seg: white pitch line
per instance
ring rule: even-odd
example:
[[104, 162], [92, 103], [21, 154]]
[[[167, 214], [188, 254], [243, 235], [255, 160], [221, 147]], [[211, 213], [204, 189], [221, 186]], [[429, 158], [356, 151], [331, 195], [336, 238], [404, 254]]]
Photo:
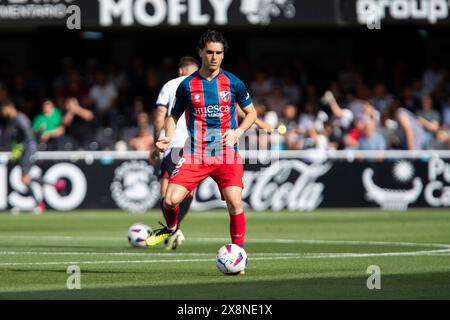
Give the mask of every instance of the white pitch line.
[[[386, 246], [413, 246], [431, 247], [450, 248], [450, 244], [436, 243], [399, 242], [361, 240], [312, 240], [290, 239], [253, 239], [251, 238], [246, 240], [246, 243], [274, 243], [297, 244], [319, 244], [342, 245], [363, 245]], [[101, 236], [97, 237], [93, 236], [13, 236], [15, 235], [7, 236], [1, 235], [0, 238], [5, 238], [11, 240], [36, 240], [75, 241], [86, 241], [99, 240], [112, 241], [110, 240], [124, 241], [125, 237], [105, 237]], [[229, 242], [229, 238], [191, 237], [188, 241], [199, 242], [220, 242], [227, 243]]]
[[[336, 258], [348, 258], [371, 257], [396, 256], [408, 256], [431, 255], [440, 255], [443, 253], [449, 253], [450, 249], [444, 250], [419, 251], [409, 252], [374, 253], [328, 253], [306, 254], [272, 257], [249, 257], [249, 261], [283, 260], [298, 259], [313, 259]], [[212, 259], [168, 259], [164, 260], [160, 259], [161, 260], [124, 260], [102, 261], [76, 261], [54, 262], [29, 262], [19, 263], [15, 262], [9, 263], [0, 263], [0, 266], [8, 267], [9, 266], [29, 266], [52, 265], [69, 265], [76, 264], [74, 265], [97, 264], [139, 264], [162, 263], [175, 263], [198, 262], [212, 262], [216, 260]]]
[[[168, 256], [211, 256], [211, 253], [203, 253], [205, 252], [197, 253], [194, 252], [186, 253], [181, 252], [177, 253], [163, 253], [159, 252], [151, 253], [143, 253], [121, 252], [73, 252], [67, 251], [61, 252], [53, 251], [49, 252], [47, 251], [43, 252], [35, 251], [32, 252], [28, 251], [0, 251], [0, 256], [3, 255], [41, 255], [57, 256], [70, 255], [103, 256], [144, 256], [142, 257], [151, 256], [159, 256], [163, 257]], [[300, 253], [263, 253], [252, 253], [252, 256], [284, 256], [297, 255]]]

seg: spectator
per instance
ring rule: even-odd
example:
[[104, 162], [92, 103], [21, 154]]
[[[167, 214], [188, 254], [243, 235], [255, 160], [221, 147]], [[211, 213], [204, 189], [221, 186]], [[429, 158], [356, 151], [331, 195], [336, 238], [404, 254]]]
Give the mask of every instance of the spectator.
[[442, 69], [437, 62], [433, 62], [429, 68], [423, 73], [422, 80], [422, 95], [432, 95], [435, 91], [441, 84], [444, 78], [444, 73]]
[[64, 134], [64, 127], [62, 123], [62, 116], [61, 112], [54, 104], [50, 99], [43, 100], [42, 109], [42, 113], [35, 117], [32, 126], [34, 131], [37, 135], [42, 143], [46, 143], [46, 150], [59, 150], [61, 142], [61, 138]]
[[84, 84], [78, 71], [73, 70], [69, 72], [67, 79], [67, 83], [63, 86], [59, 95], [62, 104], [66, 99], [71, 97], [75, 98], [83, 104], [88, 103], [87, 99], [89, 94], [89, 91], [86, 85]]
[[319, 109], [318, 105], [313, 102], [307, 102], [304, 106], [303, 111], [300, 116], [298, 122], [299, 133], [305, 138], [304, 148], [312, 148], [325, 149], [327, 146], [327, 142], [325, 138], [322, 134], [324, 128], [324, 124], [328, 119], [327, 114], [323, 111]]
[[349, 131], [344, 137], [344, 145], [346, 149], [355, 149], [359, 148], [359, 142], [362, 136], [364, 131], [365, 121], [368, 117], [364, 114], [358, 114], [353, 122], [353, 126]]
[[151, 149], [153, 145], [153, 137], [148, 129], [148, 128], [143, 127], [138, 129], [138, 132], [135, 137], [130, 140], [128, 144], [130, 150], [141, 151], [151, 151]]
[[153, 129], [150, 124], [149, 115], [145, 112], [140, 112], [137, 117], [137, 132], [133, 138], [128, 142], [128, 145], [131, 150], [144, 151], [150, 151], [153, 146], [153, 140], [154, 140], [152, 135]]
[[415, 116], [411, 112], [404, 108], [402, 108], [399, 101], [393, 100], [386, 111], [386, 119], [393, 120], [397, 122], [397, 135], [399, 138], [399, 147], [403, 149], [411, 150], [415, 150], [422, 149], [424, 145], [425, 139], [425, 132], [421, 125]]
[[440, 120], [441, 120], [439, 112], [433, 109], [433, 99], [427, 95], [422, 97], [421, 105], [421, 109], [417, 111], [417, 118], [419, 122], [425, 130], [426, 135], [425, 142], [425, 147], [428, 147], [433, 139], [434, 139], [436, 134], [440, 127]]
[[71, 149], [94, 149], [90, 143], [93, 142], [94, 132], [94, 126], [93, 122], [94, 118], [94, 113], [90, 110], [81, 106], [76, 98], [68, 98], [64, 103], [65, 112], [63, 118], [63, 124], [65, 128], [67, 137], [66, 141], [68, 145], [64, 148]]
[[96, 73], [96, 82], [90, 90], [89, 95], [90, 101], [93, 106], [100, 125], [105, 126], [112, 126], [116, 116], [116, 110], [115, 110], [118, 93], [115, 85], [107, 81], [106, 75], [102, 71]]
[[298, 128], [297, 118], [298, 116], [297, 106], [291, 103], [286, 105], [283, 111], [283, 117], [281, 118], [280, 125], [278, 128], [278, 133], [285, 135], [285, 148], [291, 150], [295, 150], [302, 149], [303, 145], [302, 137]]
[[419, 105], [420, 105], [419, 101], [414, 95], [414, 93], [411, 87], [405, 87], [402, 92], [402, 99], [401, 101], [403, 106], [410, 111], [414, 113], [419, 109]]
[[386, 110], [389, 104], [391, 103], [393, 99], [391, 95], [387, 92], [387, 90], [386, 86], [382, 83], [379, 83], [374, 86], [373, 91], [373, 95], [372, 102], [375, 109], [382, 113]]
[[364, 127], [363, 125], [362, 135], [359, 140], [359, 150], [386, 150], [386, 142], [384, 138], [376, 129], [376, 123], [373, 119], [367, 118], [364, 121]]

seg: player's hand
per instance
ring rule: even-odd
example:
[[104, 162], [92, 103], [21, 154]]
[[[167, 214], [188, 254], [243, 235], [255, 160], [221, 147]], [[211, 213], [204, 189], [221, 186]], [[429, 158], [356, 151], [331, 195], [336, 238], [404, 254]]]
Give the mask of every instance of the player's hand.
[[150, 153], [149, 158], [149, 162], [152, 164], [156, 164], [160, 158], [160, 151], [155, 147]]
[[160, 137], [156, 143], [156, 147], [159, 152], [165, 152], [168, 148], [170, 142], [170, 138], [168, 137]]
[[266, 131], [264, 132], [269, 134], [272, 133], [273, 129], [269, 124], [263, 121], [262, 121], [259, 127], [260, 129]]
[[223, 145], [225, 146], [232, 147], [237, 143], [239, 139], [242, 134], [242, 131], [239, 129], [235, 129], [237, 130], [228, 130], [224, 133], [222, 137]]

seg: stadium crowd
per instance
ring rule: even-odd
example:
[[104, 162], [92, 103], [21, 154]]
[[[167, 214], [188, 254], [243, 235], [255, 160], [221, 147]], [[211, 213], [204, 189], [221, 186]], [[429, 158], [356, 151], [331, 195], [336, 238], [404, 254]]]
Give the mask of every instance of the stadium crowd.
[[[371, 150], [394, 149], [450, 149], [450, 69], [436, 62], [422, 69], [420, 74], [412, 75], [404, 64], [399, 63], [393, 68], [386, 67], [383, 59], [379, 58], [371, 68], [366, 68], [347, 61], [326, 86], [316, 84], [304, 63], [297, 63], [284, 69], [264, 68], [250, 69], [249, 64], [240, 63], [225, 68], [240, 75], [247, 85], [259, 117], [272, 126], [273, 132], [267, 137], [253, 129], [248, 135], [251, 148], [268, 148], [282, 150], [325, 149], [352, 149]], [[33, 69], [17, 74], [2, 64], [0, 70], [0, 100], [12, 100], [31, 120], [41, 150], [150, 150], [153, 146], [152, 115], [158, 93], [164, 83], [175, 76], [176, 66], [173, 59], [167, 58], [158, 67], [145, 65], [143, 59], [135, 59], [127, 70], [122, 70], [116, 65], [101, 66], [94, 59], [78, 65], [67, 57], [63, 62], [59, 73], [50, 78], [41, 76]], [[7, 151], [14, 139], [5, 120], [0, 119], [1, 148]]]

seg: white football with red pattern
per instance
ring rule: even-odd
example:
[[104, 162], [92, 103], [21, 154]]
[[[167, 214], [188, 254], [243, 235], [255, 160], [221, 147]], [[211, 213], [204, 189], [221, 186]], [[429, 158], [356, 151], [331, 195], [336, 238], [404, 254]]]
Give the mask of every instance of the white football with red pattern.
[[221, 247], [218, 251], [216, 255], [216, 263], [217, 267], [222, 273], [227, 274], [237, 274], [245, 270], [248, 261], [246, 251], [241, 247], [237, 245], [233, 244], [228, 244]]
[[136, 223], [131, 226], [128, 231], [128, 241], [132, 247], [147, 247], [146, 241], [145, 241], [147, 237], [151, 235], [153, 231], [151, 227], [145, 224], [141, 223]]

